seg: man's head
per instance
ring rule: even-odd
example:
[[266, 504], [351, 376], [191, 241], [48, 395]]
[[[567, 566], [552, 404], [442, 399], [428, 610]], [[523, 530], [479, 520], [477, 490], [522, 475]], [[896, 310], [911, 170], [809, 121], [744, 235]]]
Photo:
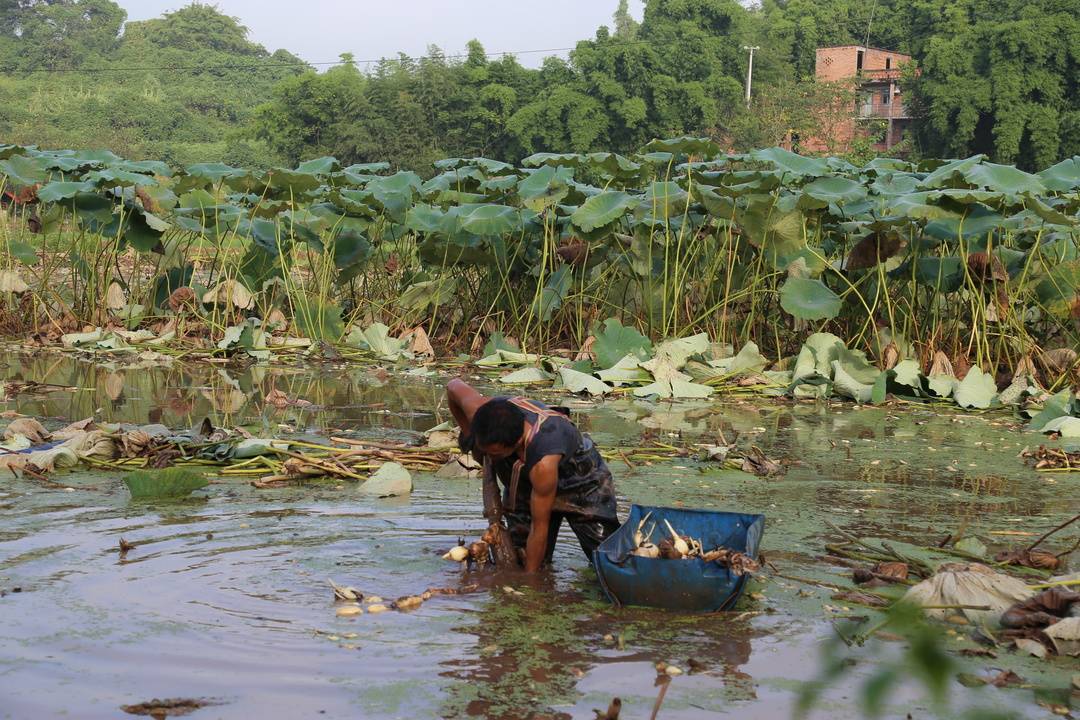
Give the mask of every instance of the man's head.
[[479, 452], [495, 460], [499, 460], [509, 456], [516, 452], [524, 434], [525, 416], [522, 410], [507, 399], [497, 398], [484, 403], [476, 411], [471, 422], [474, 446]]

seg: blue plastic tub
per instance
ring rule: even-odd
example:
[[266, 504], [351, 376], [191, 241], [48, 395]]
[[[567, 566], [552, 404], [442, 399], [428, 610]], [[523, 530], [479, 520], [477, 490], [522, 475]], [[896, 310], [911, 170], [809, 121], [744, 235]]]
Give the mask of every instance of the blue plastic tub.
[[594, 551], [594, 564], [605, 594], [617, 606], [629, 605], [644, 606], [691, 612], [709, 612], [731, 609], [741, 595], [749, 576], [736, 577], [726, 568], [714, 562], [707, 563], [699, 558], [680, 560], [653, 559], [631, 555], [635, 548], [633, 536], [642, 518], [652, 512], [645, 529], [654, 521], [658, 524], [651, 537], [654, 543], [670, 536], [662, 520], [667, 519], [678, 533], [700, 540], [706, 551], [719, 547], [731, 548], [756, 559], [764, 527], [764, 515], [632, 505], [628, 520]]

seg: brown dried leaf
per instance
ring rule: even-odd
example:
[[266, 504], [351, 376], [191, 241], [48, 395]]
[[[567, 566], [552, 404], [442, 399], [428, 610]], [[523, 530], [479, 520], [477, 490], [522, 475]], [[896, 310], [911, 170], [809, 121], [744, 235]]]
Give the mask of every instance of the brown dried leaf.
[[936, 351], [932, 363], [927, 375], [931, 377], [937, 375], [954, 375], [954, 371], [953, 366], [947, 355], [940, 351]]
[[421, 326], [418, 326], [410, 331], [411, 341], [409, 348], [414, 355], [430, 358], [434, 357], [435, 353], [425, 329]]
[[994, 556], [997, 562], [1037, 569], [1056, 570], [1061, 564], [1060, 559], [1052, 553], [1038, 550], [1023, 550], [1001, 551]]
[[878, 564], [873, 571], [879, 575], [899, 580], [906, 580], [909, 576], [909, 568], [907, 563], [895, 561], [893, 562], [883, 562]]
[[12, 439], [16, 435], [22, 435], [28, 439], [32, 444], [37, 444], [48, 441], [52, 436], [36, 419], [30, 418], [17, 418], [10, 423], [3, 433], [4, 440]]
[[268, 393], [265, 398], [266, 403], [275, 407], [280, 410], [289, 406], [291, 402], [287, 394], [280, 390], [275, 388]]
[[189, 287], [185, 286], [176, 289], [169, 295], [167, 303], [170, 309], [174, 312], [178, 313], [193, 306], [196, 298], [194, 290]]
[[836, 593], [831, 596], [834, 601], [863, 605], [873, 607], [887, 607], [890, 602], [878, 596], [853, 590]]

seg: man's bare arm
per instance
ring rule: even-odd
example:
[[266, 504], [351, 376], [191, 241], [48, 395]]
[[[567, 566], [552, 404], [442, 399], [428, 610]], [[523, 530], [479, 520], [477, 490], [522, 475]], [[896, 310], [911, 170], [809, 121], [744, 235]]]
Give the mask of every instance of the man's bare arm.
[[559, 455], [549, 455], [541, 459], [530, 472], [530, 480], [532, 487], [530, 503], [531, 515], [531, 526], [526, 545], [525, 570], [530, 573], [538, 572], [545, 558], [548, 550], [547, 546], [552, 510], [557, 493]]
[[471, 420], [477, 408], [486, 402], [487, 398], [462, 380], [454, 379], [447, 384], [447, 395], [449, 408], [464, 437], [471, 433]]

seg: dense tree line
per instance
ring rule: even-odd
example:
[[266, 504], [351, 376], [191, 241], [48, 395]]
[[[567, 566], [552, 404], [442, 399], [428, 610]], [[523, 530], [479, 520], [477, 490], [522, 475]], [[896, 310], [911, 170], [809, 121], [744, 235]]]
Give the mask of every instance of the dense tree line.
[[[688, 134], [712, 136], [737, 149], [776, 144], [792, 130], [805, 137], [828, 130], [819, 108], [852, 90], [813, 82], [814, 50], [822, 45], [865, 44], [913, 54], [920, 70], [906, 78], [908, 102], [922, 116], [908, 150], [920, 154], [953, 156], [984, 152], [997, 161], [1039, 167], [1080, 151], [1080, 0], [880, 0], [871, 4], [849, 0], [768, 0], [748, 9], [735, 0], [646, 0], [642, 22], [634, 21], [626, 0], [618, 2], [611, 24], [578, 44], [568, 59], [548, 58], [536, 69], [525, 68], [513, 57], [488, 58], [479, 42], [470, 43], [466, 57], [452, 59], [433, 46], [423, 58], [388, 58], [373, 68], [359, 68], [349, 55], [330, 71], [318, 72], [284, 50], [273, 53], [250, 41], [241, 22], [199, 3], [150, 21], [124, 23], [126, 13], [111, 0], [0, 0], [0, 137], [51, 146], [106, 147], [129, 156], [156, 156], [179, 163], [210, 159], [266, 166], [330, 153], [349, 163], [390, 159], [396, 166], [424, 170], [438, 157], [480, 155], [510, 161], [536, 151], [635, 150], [651, 138]], [[746, 57], [742, 45], [756, 45], [753, 107], [743, 103]]]

